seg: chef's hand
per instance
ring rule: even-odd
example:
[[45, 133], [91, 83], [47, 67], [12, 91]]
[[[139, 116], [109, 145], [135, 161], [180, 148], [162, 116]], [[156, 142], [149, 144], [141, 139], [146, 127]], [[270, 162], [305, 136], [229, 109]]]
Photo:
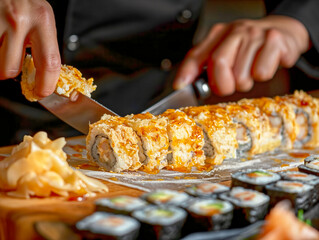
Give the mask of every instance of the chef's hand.
[[308, 33], [303, 24], [293, 18], [282, 16], [268, 16], [259, 20], [238, 20], [228, 24], [218, 24], [212, 27], [207, 37], [201, 43], [190, 50], [183, 61], [180, 67], [173, 85], [176, 90], [194, 81], [197, 76], [201, 73], [203, 66], [207, 65], [207, 73], [209, 80], [209, 84], [216, 95], [229, 95], [237, 91], [248, 91], [253, 87], [254, 81], [263, 81], [270, 80], [274, 75], [279, 66], [288, 67], [292, 67], [298, 59], [300, 55], [308, 50], [310, 46]]
[[23, 61], [26, 47], [31, 47], [32, 54], [37, 71], [35, 79], [36, 83], [35, 88], [35, 94], [40, 97], [44, 97], [50, 95], [55, 89], [61, 67], [60, 55], [57, 40], [57, 35], [53, 10], [47, 1], [43, 0], [0, 0], [0, 80], [16, 77], [21, 71]]

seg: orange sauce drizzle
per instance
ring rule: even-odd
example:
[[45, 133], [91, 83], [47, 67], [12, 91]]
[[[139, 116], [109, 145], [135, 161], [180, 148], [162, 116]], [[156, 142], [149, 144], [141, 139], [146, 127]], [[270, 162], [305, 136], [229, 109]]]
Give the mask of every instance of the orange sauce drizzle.
[[290, 164], [283, 164], [282, 163], [281, 168], [286, 167], [290, 166], [288, 165]]
[[305, 158], [309, 156], [311, 154], [307, 153], [300, 153], [296, 152], [298, 153], [289, 153], [290, 156], [296, 158]]

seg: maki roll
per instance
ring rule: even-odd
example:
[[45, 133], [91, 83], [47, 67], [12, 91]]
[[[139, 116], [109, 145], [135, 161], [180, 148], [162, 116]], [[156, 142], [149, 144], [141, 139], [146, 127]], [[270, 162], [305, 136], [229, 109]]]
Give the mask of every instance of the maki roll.
[[186, 207], [191, 200], [193, 198], [186, 194], [186, 193], [173, 190], [165, 189], [159, 189], [148, 193], [146, 193], [141, 197], [144, 199], [148, 202], [152, 204], [159, 205], [169, 205], [181, 207]]
[[132, 216], [141, 222], [140, 239], [163, 239], [167, 240], [176, 239], [180, 239], [181, 235], [182, 228], [186, 220], [187, 215], [186, 211], [180, 208], [172, 206], [149, 206], [139, 210], [133, 211]]
[[215, 199], [196, 199], [186, 208], [189, 214], [189, 218], [185, 226], [186, 230], [188, 230], [192, 232], [205, 231], [220, 230], [229, 228], [232, 222], [233, 216], [233, 212], [234, 208], [232, 204], [226, 201], [219, 200]]
[[140, 198], [133, 197], [127, 196], [121, 195], [123, 196], [117, 196], [109, 198], [102, 198], [95, 201], [96, 210], [99, 211], [103, 211], [118, 214], [130, 215], [133, 211], [144, 207], [148, 205], [148, 203], [142, 199]]
[[121, 215], [117, 215], [103, 212], [96, 212], [91, 215], [87, 216], [87, 217], [77, 222], [75, 226], [77, 232], [78, 232], [86, 239], [107, 239], [126, 240], [137, 239], [140, 227], [140, 223], [135, 219], [131, 217]]
[[299, 209], [308, 210], [311, 205], [313, 201], [312, 199], [314, 187], [308, 184], [305, 184], [301, 182], [281, 180], [277, 182], [266, 186], [266, 191], [270, 198], [270, 204], [272, 208], [279, 202], [286, 199], [291, 201], [292, 206], [296, 210], [296, 214]]
[[236, 187], [238, 186], [246, 188], [255, 190], [260, 192], [264, 192], [265, 188], [266, 185], [277, 181], [280, 180], [280, 175], [276, 173], [270, 172], [265, 170], [257, 169], [251, 169], [247, 170], [241, 171], [235, 173], [231, 175], [232, 182], [231, 185], [232, 187]]
[[314, 147], [318, 146], [319, 142], [319, 124], [317, 124], [319, 118], [318, 111], [319, 103], [318, 99], [312, 97], [306, 93], [302, 91], [295, 91], [294, 94], [280, 97], [279, 96], [275, 97], [275, 101], [279, 103], [285, 102], [286, 104], [290, 104], [293, 109], [295, 113], [296, 133], [296, 139], [294, 143], [294, 147], [300, 147], [305, 146], [310, 147]]
[[239, 155], [252, 155], [261, 153], [273, 150], [280, 146], [281, 142], [279, 138], [273, 138], [273, 135], [269, 120], [266, 114], [265, 114], [256, 106], [249, 104], [243, 104], [230, 103], [226, 104], [219, 104], [225, 108], [228, 114], [235, 123], [237, 123], [237, 134], [236, 138], [239, 144], [238, 151]]
[[187, 172], [191, 171], [192, 167], [202, 167], [205, 163], [205, 155], [203, 150], [204, 144], [204, 137], [203, 130], [196, 124], [194, 120], [189, 117], [183, 112], [179, 110], [168, 109], [160, 116], [168, 119], [167, 131], [169, 139], [170, 144], [169, 153], [167, 157], [169, 163], [167, 169], [182, 171]]
[[125, 117], [127, 123], [136, 133], [138, 137], [140, 153], [140, 159], [142, 159], [143, 164], [142, 169], [146, 172], [153, 173], [157, 173], [161, 169], [167, 165], [167, 156], [169, 152], [169, 141], [167, 131], [168, 123], [166, 117], [156, 117], [150, 113], [143, 114], [138, 114], [134, 115], [132, 114]]
[[304, 165], [302, 165], [298, 166], [299, 170], [306, 173], [312, 174], [318, 176], [319, 176], [319, 155], [313, 155], [306, 157], [304, 160]]
[[270, 127], [270, 133], [271, 140], [276, 142], [278, 141], [281, 143], [279, 148], [285, 149], [289, 149], [293, 148], [293, 144], [296, 138], [296, 122], [295, 120], [296, 116], [293, 107], [289, 104], [283, 101], [276, 101], [272, 98], [261, 97], [263, 98], [246, 99], [240, 100], [238, 104], [250, 104], [255, 106], [259, 108], [262, 113], [266, 114], [269, 121]]
[[189, 187], [185, 189], [185, 192], [194, 197], [207, 198], [218, 198], [218, 196], [222, 193], [229, 191], [229, 187], [225, 186], [221, 184], [216, 183], [212, 183], [208, 182], [210, 183], [203, 183]]
[[294, 181], [300, 182], [311, 185], [315, 188], [314, 189], [312, 199], [312, 203], [315, 204], [318, 202], [319, 198], [319, 177], [309, 174], [296, 171], [288, 171], [284, 172], [281, 172], [280, 174], [283, 180]]
[[227, 201], [231, 202], [234, 206], [234, 216], [232, 224], [233, 227], [241, 227], [256, 222], [256, 221], [264, 219], [268, 211], [269, 203], [269, 196], [260, 192], [253, 190], [247, 189], [240, 187], [235, 187], [228, 193], [221, 194], [220, 198]]
[[[138, 137], [131, 127], [127, 125], [125, 119], [117, 116], [104, 115], [101, 120], [89, 126], [89, 132], [86, 139], [86, 143], [88, 159], [100, 165], [108, 171], [120, 172], [126, 170], [137, 170], [142, 164], [145, 158], [139, 147], [139, 141]], [[142, 155], [144, 159], [140, 159]]]
[[206, 157], [206, 165], [217, 165], [222, 163], [225, 158], [236, 158], [236, 152], [238, 145], [236, 139], [236, 126], [228, 115], [224, 108], [216, 105], [212, 105], [208, 106], [189, 107], [181, 109], [184, 112], [190, 117], [194, 119], [197, 125], [203, 129], [205, 142], [203, 149]]

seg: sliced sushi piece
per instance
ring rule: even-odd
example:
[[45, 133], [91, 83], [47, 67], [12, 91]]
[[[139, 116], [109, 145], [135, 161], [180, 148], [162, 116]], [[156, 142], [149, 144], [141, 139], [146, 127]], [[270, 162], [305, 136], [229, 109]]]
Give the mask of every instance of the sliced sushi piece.
[[77, 222], [75, 226], [76, 230], [86, 239], [107, 239], [126, 240], [137, 239], [140, 227], [140, 223], [134, 218], [122, 215], [117, 215], [104, 212], [96, 212], [90, 215], [83, 219]]
[[316, 154], [314, 155], [309, 156], [304, 159], [304, 163], [303, 165], [299, 165], [298, 168], [300, 171], [311, 174], [318, 176], [319, 176], [319, 155]]
[[218, 196], [222, 193], [227, 192], [230, 190], [229, 187], [226, 186], [221, 184], [215, 183], [205, 182], [207, 183], [203, 183], [189, 187], [185, 189], [185, 192], [194, 197], [207, 198], [214, 198], [212, 199], [218, 198]]
[[189, 217], [186, 224], [185, 223], [185, 228], [191, 232], [188, 233], [194, 232], [209, 231], [216, 230], [220, 230], [229, 228], [232, 222], [233, 216], [233, 212], [234, 208], [232, 204], [226, 201], [214, 199], [195, 199], [187, 208], [189, 215]]
[[[79, 70], [71, 66], [65, 65], [61, 65], [60, 75], [55, 89], [55, 93], [67, 97], [71, 97], [74, 91], [80, 92], [86, 96], [91, 97], [91, 93], [96, 90], [96, 85], [93, 85], [93, 78], [87, 79], [84, 78]], [[23, 63], [22, 70], [21, 82], [20, 83], [22, 92], [26, 99], [32, 102], [40, 100], [40, 98], [34, 93], [36, 83], [35, 78], [36, 73], [36, 69], [34, 63], [32, 55], [26, 55]]]
[[295, 114], [295, 120], [297, 125], [296, 132], [296, 139], [294, 143], [294, 147], [299, 147], [303, 146], [312, 147], [318, 146], [319, 142], [319, 126], [318, 122], [319, 118], [319, 104], [318, 99], [314, 98], [302, 91], [295, 91], [294, 94], [280, 97], [279, 96], [275, 97], [275, 101], [280, 102], [284, 102], [291, 105], [294, 110]]
[[311, 197], [312, 199], [312, 205], [314, 205], [318, 202], [319, 198], [319, 177], [309, 174], [297, 171], [285, 171], [280, 173], [282, 179], [290, 181], [295, 181], [300, 182], [311, 185], [314, 187], [313, 196]]
[[209, 106], [189, 107], [181, 109], [189, 116], [194, 119], [196, 123], [203, 129], [205, 141], [205, 144], [203, 149], [206, 157], [206, 164], [210, 165], [214, 165], [221, 164], [225, 158], [236, 158], [236, 151], [238, 147], [238, 144], [236, 140], [236, 126], [228, 115], [224, 108], [215, 105]]
[[109, 198], [101, 198], [95, 201], [96, 211], [103, 211], [116, 214], [120, 214], [129, 215], [135, 210], [140, 209], [148, 205], [148, 203], [142, 199], [140, 198], [122, 195], [118, 196], [117, 196]]
[[269, 120], [270, 126], [271, 137], [271, 141], [277, 142], [277, 141], [281, 142], [280, 147], [284, 149], [291, 149], [296, 138], [296, 115], [294, 110], [292, 106], [283, 101], [276, 101], [272, 98], [261, 97], [263, 98], [243, 99], [238, 102], [240, 104], [251, 104], [259, 108], [262, 113], [266, 114]]
[[139, 210], [133, 211], [132, 216], [141, 222], [140, 239], [164, 239], [162, 240], [180, 239], [181, 235], [182, 228], [186, 220], [187, 215], [186, 211], [180, 208], [172, 206], [149, 206]]
[[270, 204], [272, 208], [279, 202], [286, 199], [290, 201], [297, 214], [298, 209], [308, 210], [312, 203], [312, 199], [314, 187], [308, 184], [305, 184], [301, 182], [281, 180], [274, 183], [266, 186], [266, 191], [270, 198]]
[[126, 124], [125, 118], [118, 117], [116, 116], [104, 115], [101, 120], [89, 125], [89, 132], [86, 139], [87, 155], [89, 160], [93, 161], [108, 171], [118, 172], [126, 170], [136, 170], [140, 168], [145, 158], [140, 150], [138, 136], [131, 127]]
[[168, 124], [168, 120], [164, 117], [156, 117], [150, 113], [146, 113], [144, 114], [129, 115], [125, 117], [127, 121], [128, 126], [132, 127], [138, 136], [140, 150], [143, 152], [141, 157], [141, 154], [139, 159], [143, 159], [143, 155], [147, 158], [143, 161], [143, 165], [142, 167], [145, 172], [153, 173], [157, 173], [161, 169], [168, 165], [167, 156], [169, 152], [169, 141], [167, 132]]
[[221, 199], [231, 202], [234, 206], [234, 216], [232, 224], [233, 227], [241, 227], [255, 222], [264, 218], [268, 212], [269, 202], [270, 198], [267, 195], [257, 191], [240, 187], [233, 187], [230, 192], [219, 195]]
[[170, 109], [159, 115], [168, 119], [167, 132], [169, 137], [170, 147], [170, 152], [167, 157], [168, 161], [167, 169], [188, 172], [192, 170], [192, 167], [202, 167], [205, 163], [205, 155], [203, 150], [204, 144], [204, 135], [202, 129], [196, 124], [194, 120], [187, 116], [183, 111]]
[[241, 187], [255, 190], [260, 192], [264, 192], [265, 188], [266, 185], [277, 181], [281, 178], [279, 174], [260, 169], [249, 169], [247, 170], [239, 171], [231, 175], [231, 180], [232, 178], [231, 185], [232, 187], [236, 187], [240, 186]]
[[151, 192], [143, 194], [142, 198], [149, 202], [149, 203], [157, 205], [171, 205], [181, 207], [185, 207], [188, 205], [192, 198], [187, 194], [186, 193], [168, 189], [158, 189]]
[[[257, 107], [253, 105], [249, 104], [243, 104], [229, 103], [227, 104], [220, 104], [220, 106], [223, 106], [228, 114], [235, 123], [237, 123], [238, 128], [236, 137], [239, 144], [239, 148], [238, 151], [240, 155], [247, 153], [251, 155], [262, 153], [273, 150], [280, 146], [281, 142], [279, 138], [273, 138], [273, 134], [268, 117]], [[248, 144], [250, 148], [246, 148]]]

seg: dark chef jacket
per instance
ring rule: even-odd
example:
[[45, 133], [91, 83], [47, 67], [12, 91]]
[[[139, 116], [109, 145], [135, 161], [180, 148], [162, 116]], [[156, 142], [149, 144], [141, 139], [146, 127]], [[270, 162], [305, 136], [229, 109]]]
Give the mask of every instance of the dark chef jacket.
[[[63, 63], [72, 65], [80, 69], [87, 78], [93, 76], [98, 87], [93, 97], [121, 115], [140, 112], [171, 85], [172, 75], [178, 64], [193, 45], [193, 38], [202, 9], [203, 1], [199, 0], [110, 0], [106, 1], [100, 0], [49, 0], [54, 10], [58, 31], [58, 38]], [[24, 134], [33, 134], [41, 129], [47, 131], [51, 137], [68, 136], [76, 134], [73, 130], [38, 106], [37, 103], [28, 103], [21, 94], [20, 88], [16, 82], [10, 81], [0, 81], [1, 89], [0, 109], [2, 118], [1, 126], [5, 126], [2, 132], [4, 136], [1, 145], [17, 143], [21, 141]], [[286, 15], [294, 17], [304, 23], [310, 33], [313, 44], [311, 54], [305, 56], [309, 61], [318, 54], [319, 40], [318, 20], [319, 0], [299, 0], [271, 1], [265, 1], [269, 13]], [[25, 107], [20, 107], [21, 102]]]

